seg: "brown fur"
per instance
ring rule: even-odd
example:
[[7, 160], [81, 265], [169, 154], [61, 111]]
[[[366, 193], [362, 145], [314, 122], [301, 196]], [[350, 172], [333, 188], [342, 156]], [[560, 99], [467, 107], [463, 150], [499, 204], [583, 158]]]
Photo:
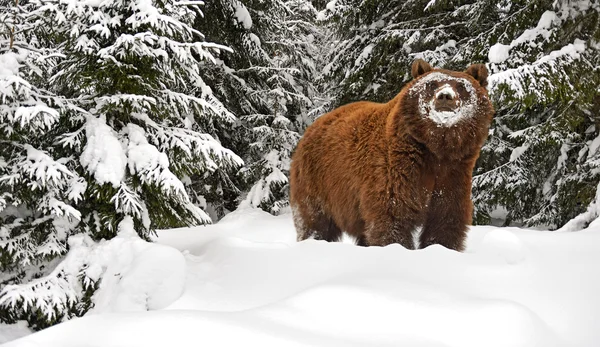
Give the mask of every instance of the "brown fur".
[[[409, 249], [415, 248], [412, 234], [416, 227], [421, 227], [420, 248], [436, 243], [462, 252], [468, 226], [471, 222], [472, 204], [470, 199], [472, 171], [483, 143], [486, 139], [493, 112], [485, 87], [487, 80], [487, 71], [484, 65], [472, 65], [464, 72], [433, 69], [425, 61], [417, 60], [412, 67], [413, 80], [406, 85], [396, 97], [387, 103], [359, 102], [342, 106], [319, 118], [307, 129], [292, 158], [290, 185], [290, 197], [299, 241], [312, 236], [318, 239], [337, 242], [343, 230], [357, 238], [359, 245], [386, 245], [397, 242]], [[473, 117], [464, 120], [451, 127], [442, 127], [418, 113], [418, 98], [407, 92], [415, 82], [433, 71], [467, 79], [475, 87], [478, 99], [478, 107]]]

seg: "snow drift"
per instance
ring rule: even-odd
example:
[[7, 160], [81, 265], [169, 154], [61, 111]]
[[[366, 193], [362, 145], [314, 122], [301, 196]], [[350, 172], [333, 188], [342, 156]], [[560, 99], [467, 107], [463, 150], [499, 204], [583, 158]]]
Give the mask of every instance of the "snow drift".
[[[152, 346], [202, 344], [213, 346], [399, 346], [596, 346], [600, 344], [600, 331], [596, 328], [600, 317], [600, 273], [596, 267], [600, 260], [600, 229], [571, 232], [548, 232], [513, 228], [473, 227], [469, 237], [467, 251], [462, 254], [437, 246], [411, 252], [398, 245], [364, 248], [345, 243], [329, 243], [312, 240], [296, 243], [290, 214], [274, 217], [258, 210], [244, 209], [233, 213], [214, 226], [161, 231], [158, 241], [161, 245], [148, 257], [137, 256], [140, 268], [148, 269], [129, 276], [130, 282], [110, 287], [118, 291], [110, 296], [123, 298], [118, 305], [10, 342], [5, 346]], [[172, 289], [152, 298], [165, 300], [155, 305], [135, 305], [141, 297], [125, 293], [146, 293], [130, 289], [161, 279], [166, 287], [179, 288], [170, 272], [186, 271], [182, 296], [174, 298]], [[180, 264], [176, 252], [185, 256], [185, 264]], [[144, 311], [165, 306], [162, 310]]]

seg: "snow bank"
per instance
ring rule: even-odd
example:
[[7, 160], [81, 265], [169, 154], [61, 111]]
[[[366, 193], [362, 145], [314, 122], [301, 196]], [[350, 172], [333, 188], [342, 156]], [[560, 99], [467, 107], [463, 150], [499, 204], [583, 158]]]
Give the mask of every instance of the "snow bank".
[[[409, 251], [398, 245], [365, 248], [343, 243], [330, 243], [312, 240], [296, 243], [290, 214], [273, 217], [255, 209], [244, 209], [228, 215], [216, 225], [161, 231], [159, 239], [163, 252], [151, 254], [138, 263], [159, 263], [163, 269], [181, 269], [176, 248], [185, 256], [185, 288], [181, 297], [161, 311], [139, 312], [123, 312], [127, 307], [113, 307], [112, 313], [95, 314], [68, 322], [14, 341], [6, 346], [152, 346], [202, 344], [213, 346], [247, 345], [252, 346], [511, 346], [599, 346], [600, 338], [597, 323], [600, 319], [600, 276], [596, 266], [600, 260], [600, 228], [573, 233], [535, 231], [513, 228], [474, 227], [470, 233], [466, 253], [457, 253], [436, 245], [417, 251]], [[114, 298], [123, 294], [123, 289], [113, 286], [114, 292], [106, 298]], [[176, 281], [165, 277], [164, 283]]]
[[89, 264], [85, 272], [88, 277], [96, 280], [102, 276], [99, 287], [92, 299], [95, 306], [88, 314], [96, 314], [108, 312], [143, 311], [161, 309], [174, 302], [182, 294], [185, 284], [185, 259], [181, 253], [174, 248], [146, 242], [140, 239], [133, 229], [133, 222], [132, 218], [126, 218], [120, 225], [120, 230], [117, 238], [102, 243], [92, 251], [87, 260]]
[[20, 321], [16, 324], [8, 325], [0, 323], [0, 344], [26, 336], [33, 332], [27, 327], [27, 321]]
[[69, 238], [69, 254], [49, 275], [22, 285], [8, 285], [4, 288], [5, 294], [0, 299], [0, 304], [34, 306], [46, 315], [52, 316], [55, 306], [65, 307], [82, 298], [82, 281], [85, 288], [92, 286], [101, 278], [98, 289], [91, 298], [94, 305], [87, 315], [111, 312], [142, 311], [161, 309], [173, 303], [182, 293], [185, 285], [186, 261], [181, 252], [171, 247], [144, 241], [134, 232], [132, 217], [126, 217], [119, 225], [119, 231], [116, 237], [108, 241], [93, 242], [88, 235], [74, 235]]

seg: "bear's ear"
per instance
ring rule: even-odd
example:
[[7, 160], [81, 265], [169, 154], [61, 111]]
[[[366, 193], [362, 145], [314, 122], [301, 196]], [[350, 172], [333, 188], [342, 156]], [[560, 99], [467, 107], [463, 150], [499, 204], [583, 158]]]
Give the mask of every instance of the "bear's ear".
[[488, 70], [484, 64], [474, 64], [470, 66], [469, 66], [465, 72], [475, 78], [483, 88], [487, 87]]
[[412, 65], [411, 72], [413, 78], [417, 78], [419, 76], [432, 70], [432, 68], [428, 63], [421, 59], [418, 59], [414, 61]]

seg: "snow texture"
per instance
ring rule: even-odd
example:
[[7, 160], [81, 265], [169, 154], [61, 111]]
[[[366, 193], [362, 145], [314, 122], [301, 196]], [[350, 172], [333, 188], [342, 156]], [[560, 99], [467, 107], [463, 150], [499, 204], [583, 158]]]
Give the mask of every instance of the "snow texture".
[[[426, 116], [439, 126], [450, 127], [465, 119], [473, 117], [478, 104], [478, 99], [475, 89], [467, 79], [454, 77], [441, 72], [432, 72], [421, 78], [410, 88], [409, 93], [412, 95], [418, 94], [419, 98], [419, 108], [421, 115]], [[437, 111], [434, 106], [435, 99], [429, 100], [425, 100], [425, 90], [427, 83], [433, 81], [440, 83], [451, 81], [455, 81], [463, 84], [466, 90], [470, 95], [468, 100], [460, 100], [460, 104], [456, 111]], [[455, 95], [453, 89], [448, 85], [444, 85], [436, 92], [435, 96], [443, 92], [450, 92]]]
[[256, 209], [241, 209], [228, 215], [217, 225], [161, 231], [158, 245], [142, 245], [126, 222], [110, 251], [97, 256], [107, 260], [101, 269], [109, 274], [94, 298], [97, 307], [88, 315], [8, 343], [7, 347], [32, 346], [170, 346], [196, 344], [215, 346], [458, 346], [518, 347], [597, 346], [600, 340], [597, 323], [600, 319], [600, 278], [596, 268], [599, 260], [600, 227], [577, 232], [549, 232], [513, 228], [471, 227], [466, 252], [462, 254], [435, 245], [419, 251], [407, 250], [398, 245], [365, 248], [347, 244], [312, 240], [296, 243], [290, 213], [275, 217]]

